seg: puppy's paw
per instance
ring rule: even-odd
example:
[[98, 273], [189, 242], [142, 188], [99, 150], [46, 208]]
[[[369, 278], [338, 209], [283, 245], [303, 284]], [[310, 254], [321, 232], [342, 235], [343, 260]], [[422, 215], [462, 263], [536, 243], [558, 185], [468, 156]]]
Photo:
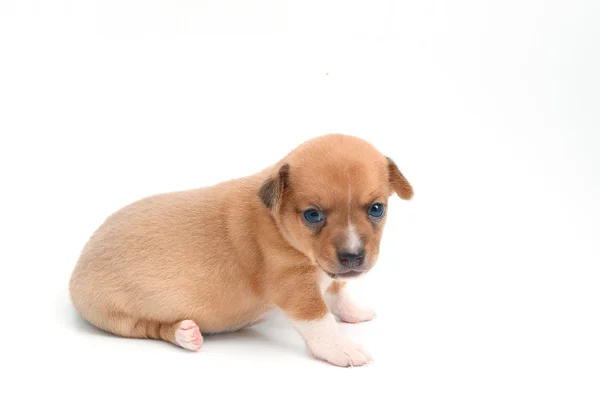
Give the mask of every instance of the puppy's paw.
[[348, 340], [344, 339], [338, 343], [332, 344], [325, 344], [314, 346], [311, 350], [315, 357], [326, 361], [332, 364], [342, 367], [355, 366], [359, 366], [367, 364], [373, 360], [372, 356], [360, 345], [355, 344]]
[[368, 308], [361, 308], [357, 307], [350, 303], [346, 303], [339, 307], [337, 314], [341, 321], [348, 323], [357, 323], [369, 321], [373, 320], [376, 316], [375, 310]]
[[195, 322], [190, 320], [183, 320], [179, 325], [175, 333], [175, 338], [178, 345], [185, 349], [192, 351], [196, 351], [200, 349], [203, 342], [203, 338], [200, 333], [199, 329]]

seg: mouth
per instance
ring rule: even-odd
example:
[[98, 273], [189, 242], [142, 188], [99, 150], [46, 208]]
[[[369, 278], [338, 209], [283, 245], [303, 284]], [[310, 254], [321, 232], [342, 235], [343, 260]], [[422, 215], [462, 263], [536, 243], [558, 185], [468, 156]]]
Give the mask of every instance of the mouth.
[[354, 278], [359, 276], [363, 274], [363, 271], [351, 270], [350, 271], [337, 273], [331, 273], [327, 271], [325, 271], [328, 275], [330, 277], [333, 279], [346, 278]]

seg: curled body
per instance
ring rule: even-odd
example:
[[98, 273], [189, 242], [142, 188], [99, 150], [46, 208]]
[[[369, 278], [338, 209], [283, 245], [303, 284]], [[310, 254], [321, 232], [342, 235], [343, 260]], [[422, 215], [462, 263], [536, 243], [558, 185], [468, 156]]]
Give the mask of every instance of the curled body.
[[358, 365], [368, 362], [370, 355], [340, 336], [333, 319], [334, 315], [347, 322], [359, 322], [372, 318], [374, 313], [353, 304], [345, 290], [345, 280], [364, 274], [375, 265], [387, 209], [387, 198], [395, 192], [405, 199], [412, 197], [412, 188], [393, 162], [364, 140], [350, 136], [337, 134], [318, 137], [302, 144], [276, 163], [253, 175], [202, 188], [151, 196], [126, 206], [107, 218], [86, 243], [71, 277], [70, 290], [72, 301], [79, 314], [96, 327], [120, 336], [161, 339], [191, 350], [198, 350], [202, 345], [202, 334], [236, 330], [255, 323], [271, 308], [281, 309], [288, 316], [315, 356], [337, 365]]

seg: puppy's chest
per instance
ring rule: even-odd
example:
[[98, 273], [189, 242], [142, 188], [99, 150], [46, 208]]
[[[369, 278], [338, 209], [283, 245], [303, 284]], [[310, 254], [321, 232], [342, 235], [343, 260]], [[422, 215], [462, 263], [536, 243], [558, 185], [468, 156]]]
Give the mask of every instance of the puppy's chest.
[[319, 286], [321, 290], [321, 293], [324, 294], [329, 287], [334, 281], [335, 280], [331, 278], [324, 273], [320, 273], [320, 276], [318, 277], [319, 281]]

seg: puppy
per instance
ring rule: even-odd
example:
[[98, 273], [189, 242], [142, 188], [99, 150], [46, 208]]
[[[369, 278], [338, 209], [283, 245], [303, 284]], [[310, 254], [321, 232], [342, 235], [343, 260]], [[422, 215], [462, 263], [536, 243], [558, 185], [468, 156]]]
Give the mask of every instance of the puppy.
[[394, 163], [366, 141], [352, 136], [332, 134], [312, 139], [300, 145], [275, 164], [254, 175], [199, 189], [157, 195], [132, 203], [113, 214], [97, 229], [86, 244], [70, 279], [70, 296], [78, 313], [97, 328], [125, 337], [161, 339], [193, 351], [199, 350], [203, 342], [202, 334], [236, 330], [253, 324], [274, 307], [285, 313], [314, 356], [338, 366], [360, 366], [372, 360], [368, 352], [341, 335], [334, 316], [351, 323], [371, 320], [375, 313], [354, 304], [346, 292], [345, 280], [363, 275], [375, 265], [387, 213], [387, 201], [394, 192], [402, 199], [411, 199], [414, 190]]

